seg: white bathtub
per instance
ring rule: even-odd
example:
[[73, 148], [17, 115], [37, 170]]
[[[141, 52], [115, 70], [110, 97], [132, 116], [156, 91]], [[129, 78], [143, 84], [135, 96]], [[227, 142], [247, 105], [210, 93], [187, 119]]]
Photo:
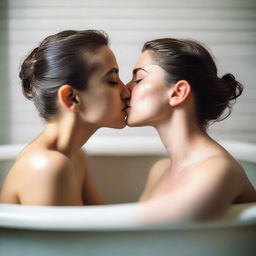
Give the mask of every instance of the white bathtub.
[[[40, 256], [44, 255], [55, 256], [89, 255], [106, 256], [145, 255], [149, 256], [164, 255], [194, 255], [201, 256], [220, 255], [231, 256], [242, 255], [256, 255], [256, 203], [236, 205], [232, 206], [223, 218], [216, 221], [195, 223], [168, 223], [153, 226], [142, 224], [137, 220], [137, 215], [140, 205], [135, 203], [126, 203], [124, 204], [114, 204], [106, 206], [62, 207], [45, 207], [10, 205], [4, 204], [0, 205], [0, 255], [17, 256]], [[127, 141], [127, 149], [119, 150], [117, 141], [116, 148], [111, 139], [111, 148], [108, 148], [108, 142], [105, 138], [106, 147], [102, 153], [102, 147], [98, 147], [97, 140], [92, 141], [88, 149], [89, 153], [97, 157], [108, 154], [116, 155], [117, 159], [121, 155], [128, 155], [132, 157], [138, 154], [141, 156], [164, 155], [164, 150], [157, 141], [147, 139], [143, 145], [146, 149], [129, 144], [132, 140]], [[250, 168], [250, 178], [256, 180], [256, 146], [252, 144], [236, 142], [221, 142], [237, 159], [245, 160], [245, 168]], [[0, 160], [13, 159], [22, 146], [16, 145], [0, 146]], [[124, 146], [126, 142], [122, 138]]]

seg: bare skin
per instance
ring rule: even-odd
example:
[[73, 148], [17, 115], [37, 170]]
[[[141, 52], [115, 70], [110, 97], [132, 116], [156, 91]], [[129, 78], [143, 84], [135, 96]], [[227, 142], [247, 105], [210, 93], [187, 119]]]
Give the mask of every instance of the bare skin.
[[8, 174], [3, 188], [1, 192], [1, 203], [21, 204], [30, 205], [77, 205], [104, 204], [107, 202], [98, 191], [90, 174], [86, 154], [81, 150], [72, 157], [70, 158], [60, 152], [51, 150], [42, 150], [42, 148], [37, 146], [40, 144], [40, 138], [38, 138], [34, 145], [28, 146], [19, 156], [16, 162]]
[[189, 82], [180, 79], [176, 84], [168, 85], [166, 83], [164, 70], [153, 62], [149, 51], [145, 51], [139, 59], [134, 70], [134, 76], [128, 87], [131, 92], [131, 98], [128, 104], [129, 108], [127, 109], [128, 117], [127, 122], [129, 126], [144, 126], [148, 125], [154, 127], [157, 131], [170, 157], [156, 163], [151, 169], [145, 189], [139, 200], [141, 207], [140, 215], [142, 222], [153, 222], [185, 220], [193, 220], [214, 218], [224, 213], [232, 203], [256, 202], [256, 192], [247, 177], [243, 169], [235, 159], [203, 130], [197, 125], [197, 121], [194, 98]]
[[97, 57], [98, 68], [93, 74], [88, 83], [88, 88], [84, 91], [79, 91], [68, 85], [64, 85], [59, 88], [58, 95], [58, 112], [53, 120], [45, 123], [45, 128], [42, 133], [27, 146], [20, 154], [7, 176], [1, 192], [0, 199], [1, 203], [21, 204], [30, 205], [74, 205], [105, 204], [106, 200], [101, 196], [93, 182], [89, 169], [85, 153], [81, 151], [81, 148], [95, 131], [101, 127], [122, 128], [126, 125], [125, 120], [126, 114], [124, 110], [126, 106], [125, 101], [130, 95], [118, 76], [118, 66], [115, 57], [109, 48], [105, 46], [99, 50]]
[[[174, 169], [169, 158], [163, 159], [157, 162], [152, 168], [149, 175], [145, 189], [138, 202], [145, 203], [143, 212], [148, 212], [148, 214], [143, 214], [143, 221], [170, 220], [209, 219], [218, 217], [222, 215], [229, 205], [239, 203], [256, 202], [256, 194], [255, 190], [248, 179], [242, 167], [224, 150], [220, 148], [219, 152], [208, 157], [191, 165]], [[165, 211], [158, 211], [161, 207]]]

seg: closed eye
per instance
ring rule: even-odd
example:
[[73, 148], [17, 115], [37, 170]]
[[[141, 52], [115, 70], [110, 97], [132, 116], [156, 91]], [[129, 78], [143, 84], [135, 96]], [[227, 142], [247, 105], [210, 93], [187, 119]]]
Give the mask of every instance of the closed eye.
[[134, 83], [138, 84], [141, 80], [142, 82], [142, 79], [136, 79], [138, 80], [134, 80]]
[[119, 83], [115, 81], [109, 81], [107, 82], [111, 85], [117, 85]]

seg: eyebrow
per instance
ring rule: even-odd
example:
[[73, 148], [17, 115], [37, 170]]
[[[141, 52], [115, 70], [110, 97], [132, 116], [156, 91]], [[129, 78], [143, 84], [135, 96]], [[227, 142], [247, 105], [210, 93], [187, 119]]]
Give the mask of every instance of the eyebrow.
[[142, 70], [143, 71], [147, 73], [148, 73], [145, 69], [141, 68], [137, 68], [133, 70], [133, 75], [136, 75], [138, 71]]
[[119, 72], [118, 68], [113, 68], [109, 70], [109, 72], [108, 70], [104, 76], [107, 76], [113, 73], [114, 73], [118, 74]]

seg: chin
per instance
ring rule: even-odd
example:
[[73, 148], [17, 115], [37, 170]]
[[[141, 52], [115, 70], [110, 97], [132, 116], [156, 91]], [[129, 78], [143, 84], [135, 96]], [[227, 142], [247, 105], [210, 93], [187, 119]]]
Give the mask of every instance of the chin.
[[129, 117], [126, 122], [127, 126], [132, 127], [146, 126], [149, 124], [145, 124], [143, 121], [129, 120]]
[[126, 123], [128, 127], [137, 127], [152, 126], [154, 127], [156, 122], [155, 121], [152, 117], [153, 116], [143, 116], [143, 119], [142, 117], [132, 118], [128, 116], [126, 120]]
[[118, 129], [122, 129], [126, 127], [126, 123], [122, 123], [124, 124], [117, 125], [116, 127], [112, 127]]
[[109, 127], [108, 125], [109, 128], [120, 129], [124, 128], [126, 126], [126, 122], [127, 121], [123, 120], [116, 123], [112, 123]]

